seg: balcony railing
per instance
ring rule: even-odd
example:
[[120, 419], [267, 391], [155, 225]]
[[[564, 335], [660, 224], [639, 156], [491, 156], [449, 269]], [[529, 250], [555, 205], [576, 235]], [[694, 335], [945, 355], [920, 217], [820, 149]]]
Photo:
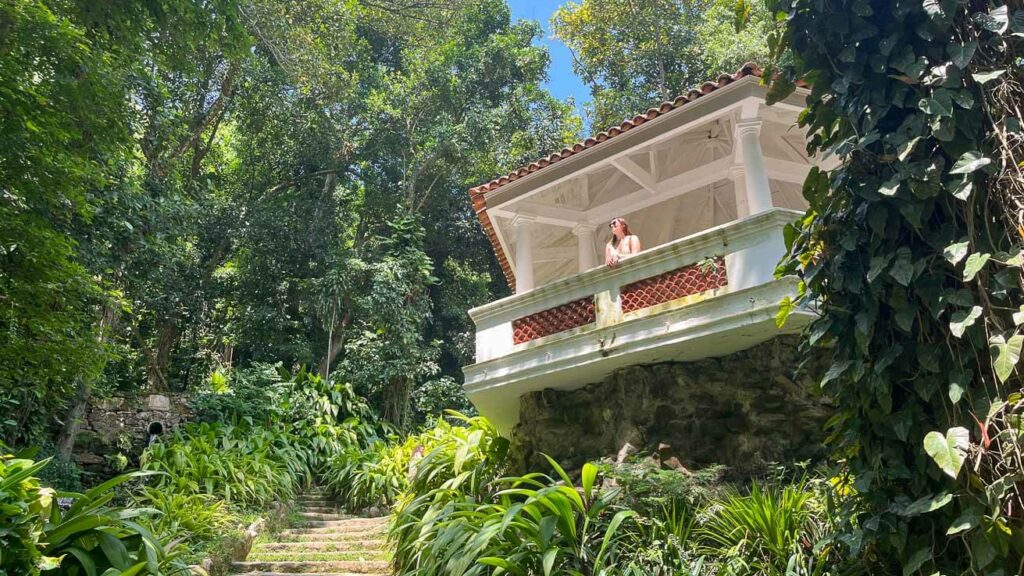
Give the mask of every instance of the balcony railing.
[[469, 313], [477, 327], [476, 350], [479, 363], [577, 334], [688, 305], [716, 295], [765, 283], [773, 279], [774, 267], [784, 252], [782, 228], [800, 215], [798, 211], [774, 209], [759, 214], [700, 232], [625, 258], [616, 269], [604, 266], [472, 309]]
[[[573, 388], [597, 381], [613, 369], [637, 363], [693, 359], [724, 355], [764, 341], [779, 333], [773, 320], [781, 298], [795, 293], [796, 279], [774, 279], [774, 268], [784, 253], [783, 228], [801, 215], [793, 210], [773, 209], [628, 256], [615, 268], [604, 266], [475, 308], [469, 312], [476, 325], [476, 363], [465, 368], [465, 389], [480, 411], [506, 431], [518, 420], [518, 397], [523, 393], [548, 387]], [[800, 311], [786, 329], [799, 330], [811, 316]]]

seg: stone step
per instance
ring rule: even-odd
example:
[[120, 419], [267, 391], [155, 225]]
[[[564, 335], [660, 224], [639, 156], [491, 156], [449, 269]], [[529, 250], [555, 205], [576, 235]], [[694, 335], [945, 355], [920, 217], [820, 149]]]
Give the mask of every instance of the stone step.
[[390, 568], [389, 562], [381, 560], [373, 561], [287, 561], [267, 562], [255, 561], [233, 562], [231, 566], [233, 573], [272, 572], [291, 574], [313, 574], [336, 573], [377, 574], [386, 573]]
[[341, 517], [343, 518], [328, 520], [320, 520], [308, 519], [304, 521], [303, 527], [313, 528], [326, 527], [334, 527], [340, 529], [352, 529], [369, 527], [374, 526], [385, 526], [387, 523], [387, 518], [383, 517], [377, 518], [353, 517]]
[[360, 540], [370, 540], [384, 537], [386, 531], [382, 528], [378, 528], [344, 531], [340, 532], [332, 528], [314, 528], [312, 529], [287, 529], [279, 532], [275, 535], [277, 542], [310, 542], [315, 541], [330, 542]]
[[331, 504], [325, 504], [321, 506], [311, 506], [304, 504], [299, 506], [299, 512], [322, 513], [338, 513], [338, 506]]
[[[383, 572], [306, 572], [305, 574], [314, 574], [317, 576], [363, 576], [367, 574], [391, 574], [390, 569]], [[300, 572], [235, 572], [239, 576], [293, 576], [304, 573]]]
[[298, 513], [300, 518], [309, 521], [333, 521], [354, 519], [354, 517], [350, 515], [342, 514], [335, 512], [311, 512], [303, 510]]
[[256, 544], [251, 552], [278, 552], [293, 551], [297, 554], [307, 551], [341, 551], [372, 550], [383, 549], [386, 545], [386, 540], [382, 538], [374, 539], [327, 541], [285, 542], [272, 542]]
[[304, 562], [313, 561], [385, 561], [389, 560], [389, 554], [387, 550], [378, 549], [372, 550], [326, 551], [268, 551], [250, 552], [246, 560], [252, 562], [275, 562], [298, 561]]

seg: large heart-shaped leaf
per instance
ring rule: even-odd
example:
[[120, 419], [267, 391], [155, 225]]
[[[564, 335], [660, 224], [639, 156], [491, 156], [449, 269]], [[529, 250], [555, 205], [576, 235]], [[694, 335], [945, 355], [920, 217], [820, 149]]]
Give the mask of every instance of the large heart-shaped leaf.
[[969, 242], [967, 241], [957, 242], [946, 247], [943, 252], [944, 257], [950, 264], [955, 265], [961, 261], [967, 254], [969, 250]]
[[969, 431], [962, 427], [955, 427], [948, 430], [945, 435], [937, 431], [928, 432], [924, 440], [924, 447], [926, 452], [946, 474], [955, 479], [964, 463], [969, 445]]
[[1020, 358], [1022, 347], [1024, 347], [1024, 335], [1016, 334], [1006, 341], [1002, 336], [996, 336], [990, 339], [990, 344], [995, 350], [995, 358], [993, 364], [997, 377], [1002, 382], [1006, 381], [1012, 374]]
[[963, 276], [964, 281], [972, 281], [976, 275], [984, 266], [990, 258], [991, 254], [983, 253], [985, 254], [974, 253], [969, 256], [966, 261]]
[[949, 174], [967, 174], [975, 171], [991, 163], [991, 159], [984, 157], [979, 151], [969, 151], [962, 154], [951, 170]]
[[968, 310], [961, 310], [954, 313], [951, 318], [950, 329], [953, 335], [958, 338], [961, 338], [965, 332], [982, 314], [982, 308], [979, 306], [974, 306]]

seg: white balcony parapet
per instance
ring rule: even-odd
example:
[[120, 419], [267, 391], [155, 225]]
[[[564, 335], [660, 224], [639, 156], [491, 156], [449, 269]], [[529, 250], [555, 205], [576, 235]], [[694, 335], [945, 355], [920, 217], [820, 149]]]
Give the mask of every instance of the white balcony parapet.
[[[464, 368], [466, 392], [482, 414], [490, 418], [504, 434], [517, 424], [520, 395], [545, 388], [572, 389], [596, 382], [614, 370], [628, 365], [667, 361], [686, 361], [729, 354], [765, 341], [784, 332], [798, 331], [814, 317], [810, 311], [796, 311], [781, 332], [773, 321], [782, 297], [796, 295], [796, 278], [774, 279], [774, 268], [784, 253], [782, 229], [801, 215], [798, 211], [774, 208], [624, 258], [617, 268], [601, 267], [469, 310], [476, 327], [476, 363]], [[556, 327], [541, 334], [530, 330], [531, 324], [550, 324], [553, 317]], [[515, 324], [520, 324], [518, 344]], [[690, 284], [680, 290], [681, 282]]]

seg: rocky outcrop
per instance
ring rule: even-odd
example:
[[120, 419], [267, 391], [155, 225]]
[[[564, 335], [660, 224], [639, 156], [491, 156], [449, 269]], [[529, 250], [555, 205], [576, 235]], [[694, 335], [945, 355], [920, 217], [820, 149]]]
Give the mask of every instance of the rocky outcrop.
[[525, 467], [543, 466], [542, 452], [573, 468], [588, 460], [618, 453], [627, 443], [649, 453], [660, 452], [663, 459], [675, 458], [680, 466], [699, 467], [713, 463], [724, 464], [738, 472], [755, 471], [770, 462], [792, 462], [822, 455], [823, 425], [832, 412], [829, 401], [816, 394], [826, 358], [811, 359], [799, 370], [798, 337], [789, 335], [728, 356], [683, 363], [670, 363], [624, 368], [600, 382], [572, 391], [543, 390], [521, 397], [520, 422], [514, 433], [514, 443]]

